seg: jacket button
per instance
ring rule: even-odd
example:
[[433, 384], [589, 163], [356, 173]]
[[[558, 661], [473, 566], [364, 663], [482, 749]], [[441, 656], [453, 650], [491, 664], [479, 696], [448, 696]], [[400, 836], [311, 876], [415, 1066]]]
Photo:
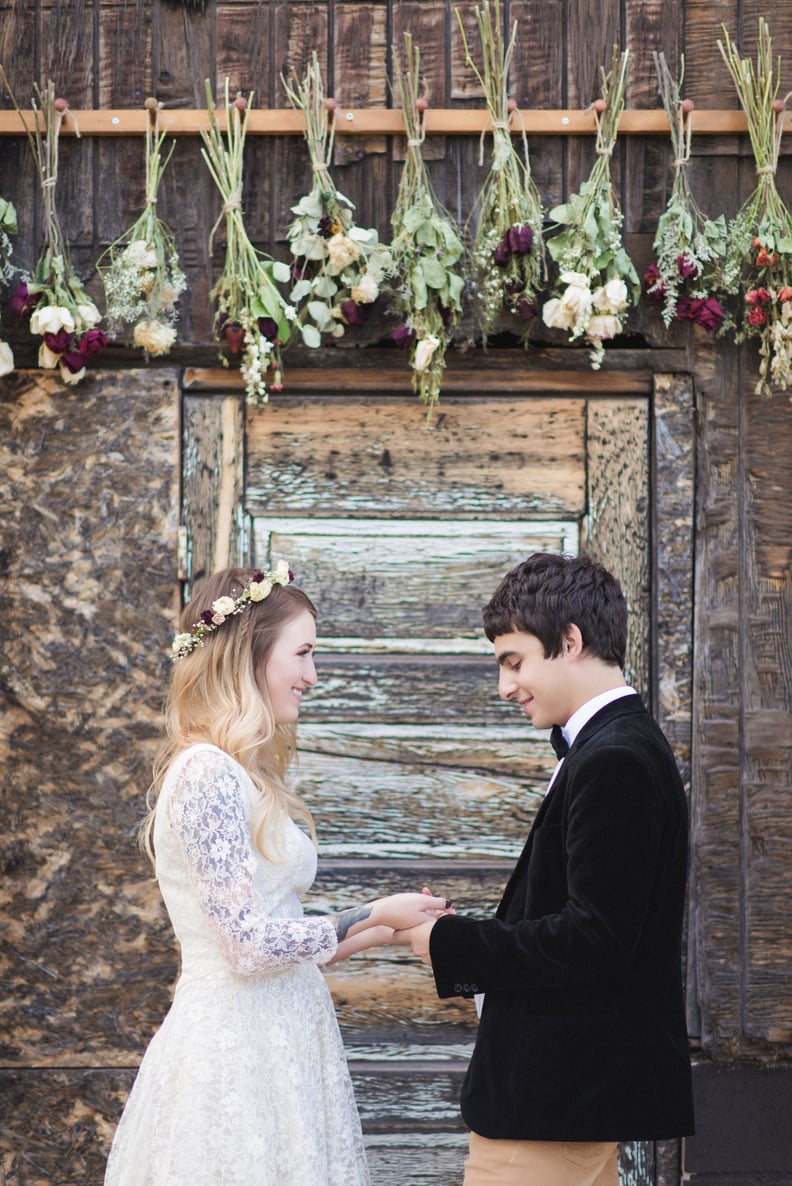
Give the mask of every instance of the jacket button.
[[456, 993], [460, 993], [463, 991], [462, 986], [460, 983], [455, 983], [454, 986], [454, 992]]

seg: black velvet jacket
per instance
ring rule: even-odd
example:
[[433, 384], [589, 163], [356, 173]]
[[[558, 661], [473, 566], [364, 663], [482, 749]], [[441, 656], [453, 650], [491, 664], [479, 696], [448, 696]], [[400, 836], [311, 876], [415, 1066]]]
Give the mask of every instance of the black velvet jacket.
[[692, 1088], [682, 989], [681, 948], [688, 840], [688, 817], [684, 790], [670, 746], [636, 694], [609, 703], [585, 724], [572, 746], [542, 806], [493, 920], [482, 921], [451, 915], [438, 920], [431, 934], [430, 953], [439, 997], [486, 993], [477, 1041], [461, 1094], [462, 1115], [470, 1130], [489, 1138], [577, 1141], [660, 1139], [689, 1135], [693, 1130]]

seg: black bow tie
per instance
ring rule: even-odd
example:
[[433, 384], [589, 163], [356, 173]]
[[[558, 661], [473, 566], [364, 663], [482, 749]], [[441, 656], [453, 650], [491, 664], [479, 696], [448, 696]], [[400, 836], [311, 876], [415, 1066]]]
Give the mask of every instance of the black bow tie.
[[564, 736], [560, 725], [554, 725], [551, 730], [550, 741], [553, 748], [558, 759], [565, 757], [569, 749], [569, 745]]

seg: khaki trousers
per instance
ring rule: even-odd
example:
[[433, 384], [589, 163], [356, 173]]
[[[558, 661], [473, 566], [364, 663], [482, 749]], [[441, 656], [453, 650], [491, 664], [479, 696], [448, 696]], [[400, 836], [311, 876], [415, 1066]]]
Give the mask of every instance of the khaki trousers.
[[464, 1186], [619, 1186], [617, 1159], [618, 1144], [603, 1142], [548, 1142], [521, 1140], [491, 1140], [470, 1132], [470, 1154], [465, 1163]]

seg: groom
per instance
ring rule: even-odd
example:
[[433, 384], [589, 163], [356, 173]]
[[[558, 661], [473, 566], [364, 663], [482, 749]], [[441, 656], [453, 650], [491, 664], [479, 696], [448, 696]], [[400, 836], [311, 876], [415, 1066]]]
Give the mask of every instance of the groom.
[[627, 626], [626, 604], [616, 578], [588, 558], [533, 554], [505, 577], [484, 611], [484, 628], [496, 651], [501, 698], [515, 701], [535, 728], [551, 729], [560, 756], [545, 798], [493, 919], [482, 921], [451, 914], [402, 934], [419, 957], [432, 965], [439, 997], [483, 997], [478, 1037], [461, 1095], [462, 1115], [471, 1132], [463, 1186], [618, 1186], [617, 1142], [680, 1137], [693, 1132], [691, 1075], [682, 994], [681, 945], [687, 857], [687, 811], [684, 791], [671, 749], [637, 694], [623, 679]]

